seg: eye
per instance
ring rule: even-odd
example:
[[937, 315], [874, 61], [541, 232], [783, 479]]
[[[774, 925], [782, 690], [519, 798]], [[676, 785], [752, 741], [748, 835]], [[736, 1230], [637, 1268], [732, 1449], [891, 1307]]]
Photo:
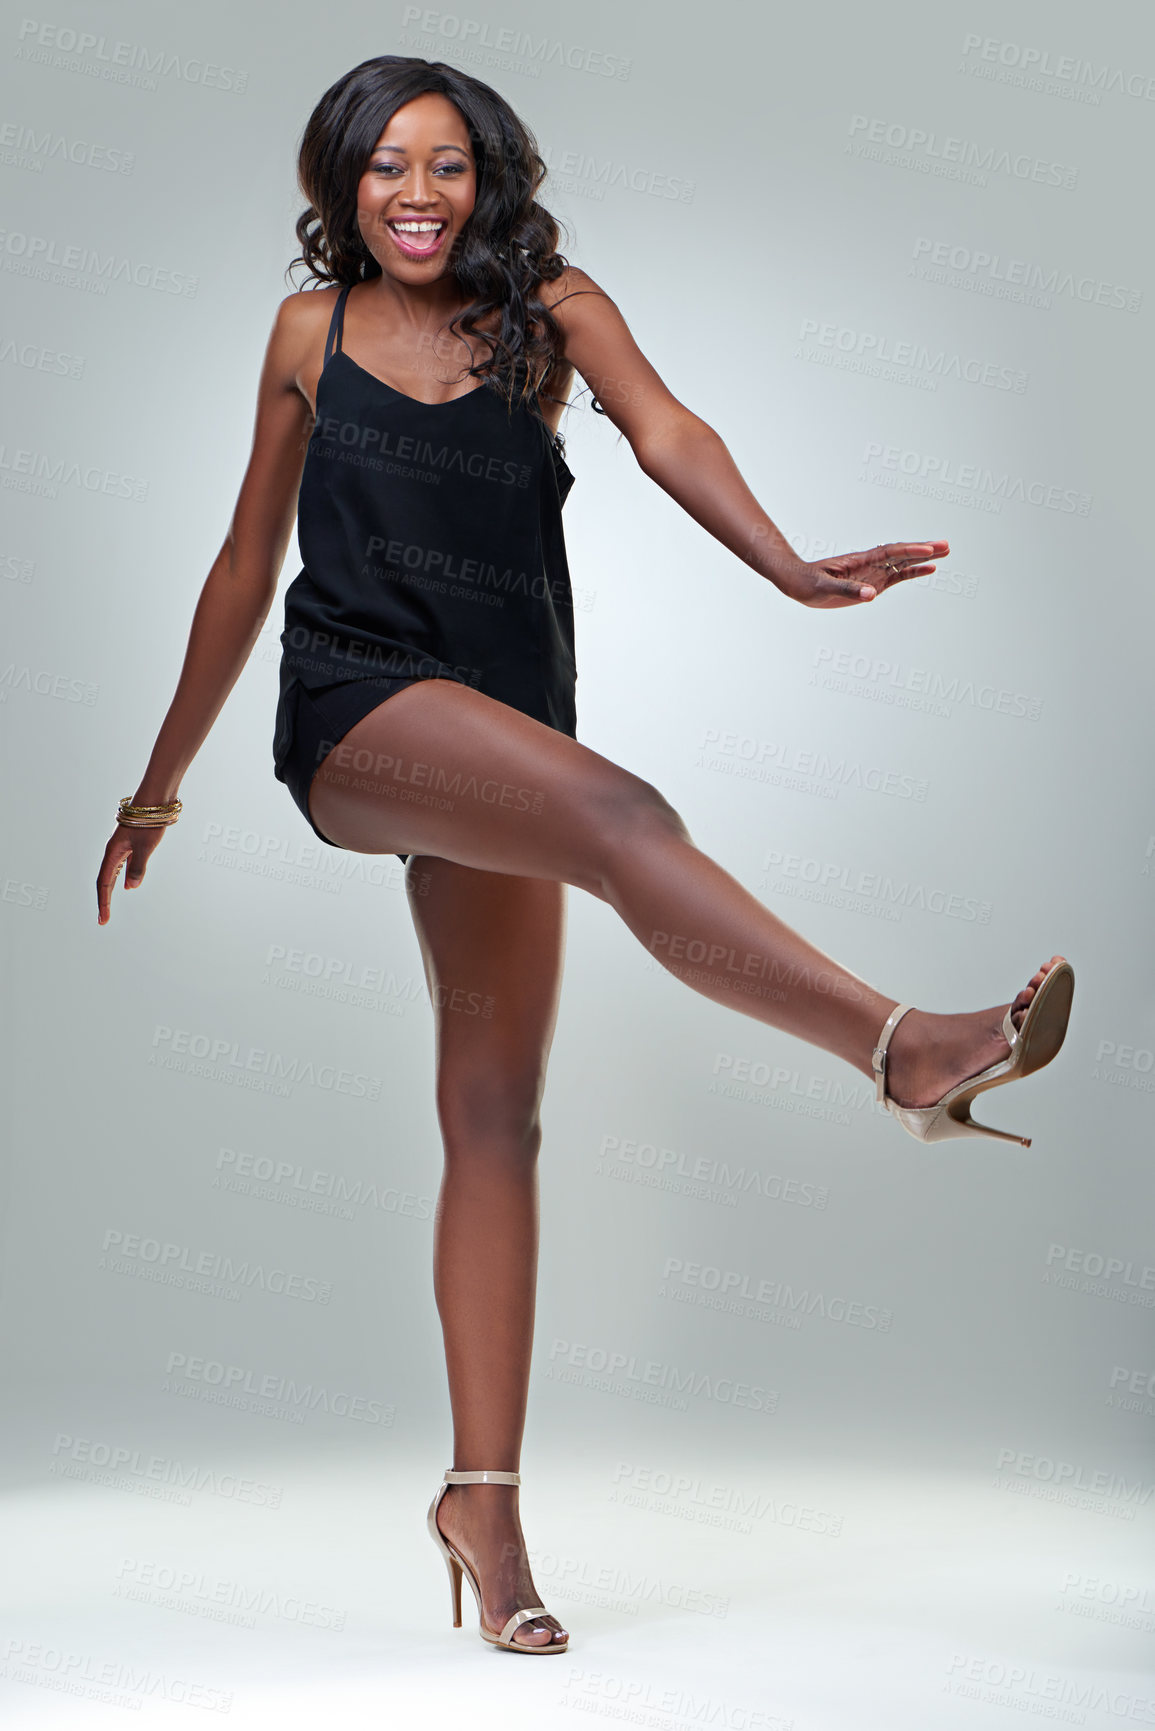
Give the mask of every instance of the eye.
[[[390, 162], [379, 162], [370, 164], [370, 172], [390, 177], [403, 172], [401, 165]], [[459, 176], [467, 172], [466, 165], [458, 162], [448, 162], [438, 166], [434, 172], [441, 174], [447, 173], [454, 177]]]

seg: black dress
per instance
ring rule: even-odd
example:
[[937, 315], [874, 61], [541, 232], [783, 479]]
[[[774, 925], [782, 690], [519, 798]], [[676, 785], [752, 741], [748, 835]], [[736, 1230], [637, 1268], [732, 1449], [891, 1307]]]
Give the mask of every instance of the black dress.
[[561, 512], [574, 478], [564, 461], [563, 444], [523, 403], [512, 409], [488, 382], [447, 403], [429, 404], [410, 398], [361, 368], [341, 347], [347, 286], [334, 304], [317, 391], [316, 415], [298, 495], [298, 538], [304, 567], [286, 590], [279, 696], [273, 745], [274, 769], [319, 838], [336, 847], [308, 816], [308, 788], [320, 762], [360, 718], [417, 680], [437, 678], [463, 683], [572, 737], [576, 732], [573, 607]]

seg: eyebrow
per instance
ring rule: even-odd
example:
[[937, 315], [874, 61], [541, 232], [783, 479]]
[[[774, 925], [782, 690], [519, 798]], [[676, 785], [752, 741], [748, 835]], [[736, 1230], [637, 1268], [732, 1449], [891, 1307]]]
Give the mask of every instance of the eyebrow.
[[[440, 143], [431, 147], [433, 151], [448, 150], [456, 150], [463, 155], [468, 154], [463, 148], [454, 144]], [[397, 145], [376, 145], [372, 154], [385, 150], [394, 151], [407, 155], [405, 148]]]

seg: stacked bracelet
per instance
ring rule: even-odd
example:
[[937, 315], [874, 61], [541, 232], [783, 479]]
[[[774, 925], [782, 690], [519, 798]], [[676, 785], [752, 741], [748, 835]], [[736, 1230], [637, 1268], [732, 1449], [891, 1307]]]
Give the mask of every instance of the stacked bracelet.
[[129, 827], [152, 827], [168, 825], [177, 821], [183, 804], [179, 799], [161, 805], [133, 804], [130, 796], [124, 796], [118, 803], [117, 823]]

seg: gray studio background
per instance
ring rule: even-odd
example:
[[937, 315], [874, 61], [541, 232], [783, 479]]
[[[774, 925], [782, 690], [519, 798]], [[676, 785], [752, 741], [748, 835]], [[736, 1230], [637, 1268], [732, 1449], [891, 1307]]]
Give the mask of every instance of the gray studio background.
[[[84, 1575], [30, 1536], [82, 1505], [141, 1520], [145, 1455], [280, 1483], [314, 1474], [320, 1535], [352, 1474], [419, 1518], [449, 1456], [448, 1404], [429, 1266], [438, 1173], [431, 1016], [397, 862], [323, 847], [271, 772], [282, 601], [181, 790], [185, 814], [101, 931], [93, 882], [119, 797], [135, 788], [176, 682], [197, 595], [226, 530], [249, 451], [259, 366], [293, 249], [295, 143], [322, 90], [357, 61], [388, 50], [449, 59], [495, 84], [533, 129], [552, 172], [541, 197], [569, 228], [561, 248], [611, 293], [673, 393], [720, 431], [756, 496], [804, 556], [945, 535], [953, 549], [935, 573], [859, 611], [807, 612], [762, 583], [641, 474], [624, 439], [581, 398], [562, 420], [576, 482], [565, 511], [579, 635], [579, 737], [662, 788], [702, 845], [789, 922], [883, 991], [938, 1011], [1004, 1001], [1057, 949], [1073, 959], [1079, 983], [1065, 1052], [1041, 1077], [980, 1101], [980, 1116], [1035, 1138], [1029, 1151], [980, 1139], [924, 1150], [875, 1109], [865, 1079], [813, 1048], [697, 998], [652, 962], [608, 909], [571, 891], [567, 974], [544, 1112], [542, 1270], [525, 1466], [542, 1544], [565, 1461], [579, 1461], [599, 1499], [685, 1469], [833, 1508], [837, 1475], [876, 1473], [919, 1524], [915, 1483], [972, 1487], [993, 1531], [1049, 1496], [1074, 1525], [1049, 1553], [1043, 1595], [1098, 1545], [1150, 1536], [1154, 1272], [1150, 1182], [1155, 1032], [1149, 949], [1155, 854], [1150, 758], [1149, 374], [1153, 258], [1142, 192], [1150, 161], [1155, 40], [1138, 7], [786, 7], [477, 3], [467, 15], [402, 7], [75, 7], [3, 25], [2, 472], [4, 823], [0, 909], [7, 1002], [2, 1304], [10, 1512], [33, 1511], [17, 1629], [47, 1629], [53, 1580]], [[12, 1683], [28, 1723], [101, 1722], [113, 1709]], [[73, 1634], [109, 1611], [113, 1567], [98, 1567], [63, 1621]], [[436, 1560], [420, 1551], [414, 1617], [443, 1618]], [[1047, 1652], [1075, 1625], [1057, 1603], [1038, 1638]], [[913, 1724], [942, 1683], [913, 1677]], [[1112, 1662], [1134, 1665], [1133, 1635], [1111, 1630]], [[389, 1555], [384, 1514], [365, 1533]]]

